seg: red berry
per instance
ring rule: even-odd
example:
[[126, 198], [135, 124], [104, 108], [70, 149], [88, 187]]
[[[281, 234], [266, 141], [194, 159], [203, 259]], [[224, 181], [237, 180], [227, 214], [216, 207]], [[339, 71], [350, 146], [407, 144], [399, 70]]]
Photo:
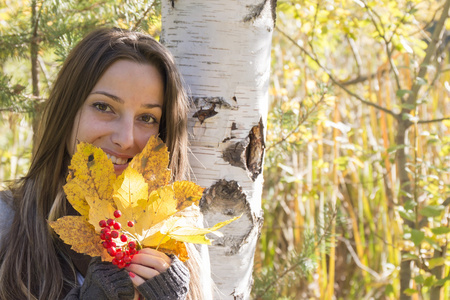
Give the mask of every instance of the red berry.
[[105, 240], [105, 235], [106, 234], [102, 233], [100, 235], [101, 240]]
[[118, 260], [114, 258], [112, 261], [112, 264], [117, 265], [118, 265], [119, 261]]
[[110, 218], [110, 219], [107, 220], [107, 225], [109, 226], [113, 226], [115, 222], [115, 220]]
[[128, 238], [126, 238], [128, 237], [124, 234], [120, 236], [120, 238], [122, 242], [126, 242]]
[[137, 252], [135, 248], [133, 248], [129, 250], [129, 254], [132, 255], [136, 254]]
[[115, 222], [114, 226], [113, 224], [114, 229], [119, 230], [121, 229], [121, 224], [119, 222]]
[[114, 214], [115, 218], [117, 218], [121, 217], [122, 214], [120, 210], [116, 210], [115, 212], [114, 210]]
[[134, 222], [130, 221], [129, 220], [127, 224], [129, 228], [130, 227], [133, 227], [134, 226]]
[[116, 252], [116, 251], [115, 247], [109, 247], [108, 249], [107, 247], [107, 252], [108, 252], [110, 256], [115, 256]]
[[110, 246], [115, 247], [117, 246], [115, 242], [113, 241], [111, 241], [109, 242]]
[[113, 246], [109, 243], [111, 242], [106, 241], [102, 243], [103, 247], [106, 249], [110, 247], [111, 246]]
[[111, 232], [111, 237], [113, 238], [117, 238], [119, 236], [119, 232], [114, 230], [114, 231]]
[[107, 224], [105, 220], [101, 220], [100, 222], [99, 220], [99, 226], [102, 227], [102, 228], [107, 226]]
[[128, 247], [132, 249], [136, 248], [136, 242], [135, 241], [131, 241], [128, 243]]
[[111, 231], [110, 228], [111, 227], [106, 227], [102, 229], [101, 232], [102, 233], [106, 233]]
[[131, 262], [131, 257], [129, 256], [125, 256], [123, 259], [124, 262], [128, 264]]
[[109, 232], [105, 233], [105, 240], [111, 240], [111, 234], [112, 233]]
[[115, 256], [116, 259], [118, 260], [122, 260], [123, 259], [125, 254], [122, 252], [117, 252]]
[[126, 263], [122, 261], [120, 261], [118, 265], [119, 268], [124, 268], [126, 265]]

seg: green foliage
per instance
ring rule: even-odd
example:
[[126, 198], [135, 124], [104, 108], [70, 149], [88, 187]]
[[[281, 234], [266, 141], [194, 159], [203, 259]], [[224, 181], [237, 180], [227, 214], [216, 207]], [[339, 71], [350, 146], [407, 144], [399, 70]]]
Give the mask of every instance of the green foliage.
[[[35, 118], [39, 118], [40, 106], [45, 100], [60, 65], [74, 45], [87, 33], [97, 27], [105, 26], [139, 30], [158, 36], [160, 29], [160, 1], [123, 0], [119, 1], [107, 0], [98, 1], [86, 0], [77, 1], [45, 0], [20, 1], [0, 0], [0, 131], [9, 133], [2, 136], [1, 145], [2, 153], [0, 171], [0, 182], [21, 176], [27, 168], [28, 160], [32, 146], [32, 141], [29, 134], [23, 132], [35, 132]], [[33, 60], [37, 62], [37, 69], [32, 70]], [[20, 127], [14, 124], [17, 120], [21, 120]]]

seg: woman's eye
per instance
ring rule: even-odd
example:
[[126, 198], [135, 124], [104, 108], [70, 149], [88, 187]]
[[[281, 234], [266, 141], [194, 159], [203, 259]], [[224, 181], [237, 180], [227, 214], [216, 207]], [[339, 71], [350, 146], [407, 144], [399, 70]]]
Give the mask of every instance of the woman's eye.
[[108, 107], [110, 106], [104, 103], [98, 102], [99, 103], [94, 103], [93, 106], [100, 111], [104, 112], [111, 111], [110, 107]]
[[152, 123], [156, 123], [156, 119], [151, 115], [143, 115], [142, 117], [141, 115], [141, 120], [146, 123], [150, 124]]

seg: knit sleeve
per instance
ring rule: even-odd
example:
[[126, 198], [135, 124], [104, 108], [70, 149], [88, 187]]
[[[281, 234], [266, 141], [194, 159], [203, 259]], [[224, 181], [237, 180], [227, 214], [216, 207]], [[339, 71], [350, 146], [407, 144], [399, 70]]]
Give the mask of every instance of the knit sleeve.
[[82, 286], [74, 288], [65, 298], [65, 300], [91, 299], [100, 300], [119, 300], [134, 299], [134, 287], [128, 274], [124, 269], [120, 269], [116, 266], [107, 262], [101, 262], [99, 257], [92, 259], [92, 260], [89, 266], [86, 277]]
[[144, 283], [137, 287], [139, 292], [146, 300], [181, 300], [185, 299], [188, 293], [189, 289], [190, 274], [188, 269], [177, 257], [173, 256], [173, 260], [169, 269], [162, 273], [148, 280]]

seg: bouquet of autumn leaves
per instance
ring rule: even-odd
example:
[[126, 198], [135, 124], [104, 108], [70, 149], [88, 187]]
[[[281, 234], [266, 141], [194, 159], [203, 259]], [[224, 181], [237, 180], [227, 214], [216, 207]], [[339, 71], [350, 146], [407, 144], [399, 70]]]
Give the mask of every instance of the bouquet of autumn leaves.
[[86, 143], [77, 144], [77, 152], [73, 155], [66, 184], [64, 188], [68, 201], [82, 216], [65, 216], [49, 223], [65, 243], [70, 245], [74, 251], [92, 256], [100, 256], [103, 261], [110, 261], [122, 268], [129, 264], [133, 255], [143, 247], [151, 247], [166, 253], [177, 255], [182, 262], [188, 259], [185, 242], [207, 244], [212, 243], [205, 235], [218, 229], [235, 220], [235, 218], [217, 224], [210, 228], [200, 228], [196, 226], [199, 216], [198, 203], [202, 195], [203, 189], [191, 181], [177, 181], [170, 184], [171, 173], [168, 168], [169, 156], [166, 145], [156, 136], [150, 138], [142, 152], [134, 157], [121, 175], [116, 177], [113, 164], [102, 149]]

